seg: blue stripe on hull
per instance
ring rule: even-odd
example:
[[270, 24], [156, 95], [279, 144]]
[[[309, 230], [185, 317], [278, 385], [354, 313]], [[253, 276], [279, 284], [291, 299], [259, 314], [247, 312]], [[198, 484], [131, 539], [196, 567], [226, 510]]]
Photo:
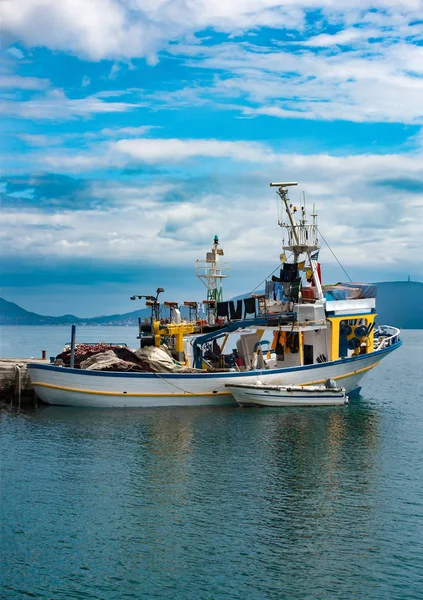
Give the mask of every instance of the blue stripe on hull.
[[384, 349], [361, 355], [354, 357], [310, 365], [267, 370], [253, 370], [241, 372], [207, 373], [158, 373], [160, 374], [139, 372], [132, 373], [112, 371], [96, 371], [80, 369], [74, 369], [52, 365], [34, 364], [28, 364], [28, 371], [37, 369], [60, 372], [64, 370], [68, 373], [76, 373], [83, 376], [144, 379], [162, 377], [168, 379], [199, 379], [210, 378], [215, 379], [231, 377], [232, 378], [239, 378], [272, 374], [273, 375], [292, 372], [305, 371], [331, 366], [346, 364], [354, 364], [374, 356], [378, 356], [382, 357], [387, 354], [398, 348], [402, 345], [401, 339], [399, 342]]

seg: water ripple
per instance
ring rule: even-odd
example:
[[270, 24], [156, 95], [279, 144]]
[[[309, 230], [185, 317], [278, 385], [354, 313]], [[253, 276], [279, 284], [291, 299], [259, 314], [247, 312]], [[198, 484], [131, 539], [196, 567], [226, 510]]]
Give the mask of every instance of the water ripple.
[[[80, 410], [46, 407], [25, 413], [1, 412], [2, 573], [4, 598], [119, 599], [183, 598], [187, 600], [371, 598], [377, 600], [418, 599], [423, 588], [421, 561], [423, 549], [423, 502], [421, 494], [423, 441], [422, 392], [418, 364], [423, 344], [414, 331], [410, 353], [405, 344], [397, 361], [391, 356], [367, 379], [366, 395], [343, 407], [302, 410], [215, 408], [152, 410]], [[407, 386], [397, 386], [402, 374], [407, 375]]]

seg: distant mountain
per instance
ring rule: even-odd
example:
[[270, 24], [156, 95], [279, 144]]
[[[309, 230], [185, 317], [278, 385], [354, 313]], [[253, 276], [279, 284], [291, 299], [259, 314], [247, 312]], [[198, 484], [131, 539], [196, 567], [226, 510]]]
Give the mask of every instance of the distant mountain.
[[146, 308], [135, 311], [129, 312], [130, 313], [107, 315], [105, 316], [96, 317], [88, 319], [80, 319], [86, 324], [111, 325], [136, 325], [138, 322], [138, 318], [141, 317], [140, 319], [149, 318], [151, 314], [151, 309]]
[[0, 325], [56, 325], [69, 324], [80, 321], [79, 319], [73, 315], [65, 315], [58, 317], [44, 316], [31, 312], [27, 311], [16, 304], [0, 298]]
[[[423, 329], [423, 283], [417, 282], [383, 282], [377, 283], [377, 323], [388, 324], [407, 329]], [[127, 313], [87, 318], [80, 318], [73, 315], [65, 315], [57, 317], [39, 315], [39, 314], [27, 311], [16, 304], [0, 298], [0, 325], [65, 325], [69, 324], [90, 325], [137, 325], [139, 316], [143, 319], [150, 317], [150, 309], [146, 308]]]
[[30, 312], [22, 308], [18, 305], [0, 298], [0, 325], [65, 325], [69, 324], [90, 325], [129, 325], [138, 323], [138, 317], [144, 318], [150, 316], [150, 309], [146, 308], [128, 313], [90, 318], [80, 318], [73, 315], [65, 315], [56, 317], [40, 315], [36, 313]]
[[377, 323], [393, 325], [405, 329], [423, 329], [423, 283], [407, 281], [399, 281], [395, 282], [383, 282], [377, 283]]

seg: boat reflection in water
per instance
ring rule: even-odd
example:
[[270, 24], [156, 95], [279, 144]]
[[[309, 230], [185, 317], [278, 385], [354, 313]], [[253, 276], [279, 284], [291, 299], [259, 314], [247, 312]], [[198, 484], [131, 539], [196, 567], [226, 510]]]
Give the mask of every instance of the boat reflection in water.
[[[328, 541], [336, 528], [343, 526], [345, 497], [349, 497], [350, 509], [358, 527], [372, 529], [371, 507], [357, 506], [358, 490], [365, 496], [375, 484], [375, 453], [379, 440], [379, 414], [358, 404], [347, 408], [286, 409], [282, 411], [273, 409], [201, 408], [163, 410], [123, 411], [119, 414], [108, 412], [40, 410], [33, 418], [40, 430], [47, 429], [53, 442], [49, 447], [46, 468], [61, 475], [52, 488], [62, 485], [61, 481], [70, 480], [79, 492], [84, 506], [99, 502], [116, 506], [116, 522], [113, 529], [121, 522], [127, 532], [144, 540], [147, 562], [153, 545], [157, 550], [155, 559], [167, 563], [169, 557], [184, 553], [183, 540], [178, 540], [177, 527], [188, 528], [194, 537], [211, 535], [218, 545], [219, 536], [242, 534], [243, 543], [251, 549], [263, 543], [280, 547], [284, 540], [291, 552], [294, 544], [313, 543], [306, 537], [314, 531], [313, 544], [318, 552], [319, 537], [313, 528], [320, 530]], [[260, 516], [253, 526], [250, 521], [252, 512]], [[293, 531], [291, 519], [298, 526]]]

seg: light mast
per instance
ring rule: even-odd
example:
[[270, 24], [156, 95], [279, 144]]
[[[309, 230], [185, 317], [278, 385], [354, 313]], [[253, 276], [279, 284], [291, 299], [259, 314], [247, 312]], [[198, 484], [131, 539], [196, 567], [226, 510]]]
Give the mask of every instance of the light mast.
[[222, 288], [223, 279], [228, 277], [230, 272], [229, 266], [229, 262], [220, 260], [220, 257], [224, 255], [223, 249], [219, 247], [219, 240], [217, 235], [215, 235], [211, 251], [206, 253], [206, 260], [196, 260], [196, 276], [200, 279], [207, 289], [207, 299], [203, 302], [206, 303], [208, 320], [214, 322], [216, 313], [216, 308], [217, 302], [223, 301], [223, 286]]

